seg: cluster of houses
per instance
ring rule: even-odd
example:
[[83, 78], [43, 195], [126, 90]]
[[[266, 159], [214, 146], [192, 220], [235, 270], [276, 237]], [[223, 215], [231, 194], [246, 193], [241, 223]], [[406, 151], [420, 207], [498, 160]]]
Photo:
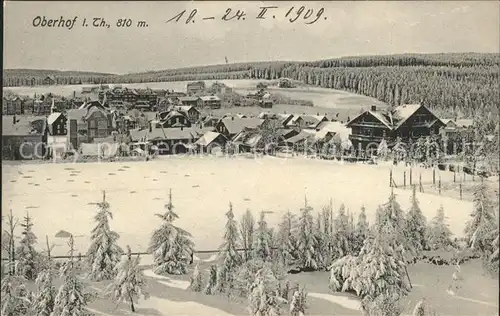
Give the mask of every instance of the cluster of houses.
[[51, 115], [54, 105], [59, 112], [80, 108], [84, 102], [97, 100], [114, 108], [121, 110], [137, 109], [143, 111], [165, 111], [169, 106], [176, 105], [189, 105], [201, 108], [219, 109], [222, 105], [221, 96], [232, 91], [231, 89], [222, 83], [216, 82], [207, 88], [202, 80], [198, 82], [188, 83], [186, 92], [178, 92], [162, 89], [133, 89], [116, 85], [112, 87], [105, 85], [83, 87], [80, 92], [74, 91], [72, 96], [68, 97], [57, 96], [50, 93], [45, 95], [35, 95], [32, 97], [12, 95], [4, 95], [2, 101], [2, 115]]
[[[445, 135], [471, 129], [473, 121], [441, 119], [424, 106], [416, 104], [399, 106], [389, 110], [379, 110], [374, 106], [345, 123], [322, 115], [273, 113], [265, 111], [256, 116], [244, 115], [231, 113], [219, 116], [204, 113], [201, 109], [219, 109], [222, 103], [216, 93], [225, 93], [229, 88], [221, 84], [213, 84], [209, 95], [203, 81], [188, 84], [186, 93], [170, 91], [141, 90], [118, 87], [111, 88], [107, 87], [85, 88], [80, 95], [96, 94], [98, 99], [86, 98], [68, 108], [58, 106], [56, 98], [43, 99], [44, 109], [49, 101], [50, 113], [18, 111], [19, 103], [17, 99], [2, 106], [16, 111], [8, 110], [2, 121], [3, 159], [32, 159], [60, 157], [75, 151], [84, 156], [105, 155], [97, 149], [100, 144], [115, 144], [107, 156], [122, 155], [175, 154], [195, 151], [204, 153], [230, 148], [234, 152], [247, 152], [265, 150], [271, 142], [276, 150], [282, 149], [299, 151], [308, 148], [318, 149], [324, 144], [330, 144], [342, 150], [365, 149], [369, 144], [380, 143], [383, 139], [392, 147], [397, 138], [403, 142], [438, 134]], [[250, 94], [250, 98], [265, 102], [269, 97], [262, 86], [258, 91]], [[123, 103], [133, 103], [137, 107], [129, 108]]]

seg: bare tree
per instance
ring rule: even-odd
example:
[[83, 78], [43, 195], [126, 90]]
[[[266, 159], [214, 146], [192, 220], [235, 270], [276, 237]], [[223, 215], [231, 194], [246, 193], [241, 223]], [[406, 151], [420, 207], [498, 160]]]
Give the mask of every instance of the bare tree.
[[3, 248], [8, 252], [9, 272], [10, 277], [15, 275], [15, 239], [14, 232], [16, 227], [18, 223], [18, 219], [13, 218], [12, 208], [7, 216], [7, 228], [8, 229], [4, 230], [6, 241], [1, 243]]

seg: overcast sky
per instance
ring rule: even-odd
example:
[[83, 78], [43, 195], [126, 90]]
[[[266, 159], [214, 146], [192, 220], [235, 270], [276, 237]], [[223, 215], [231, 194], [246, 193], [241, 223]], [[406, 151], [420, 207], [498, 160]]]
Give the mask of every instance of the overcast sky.
[[[123, 73], [225, 63], [225, 56], [230, 63], [237, 62], [279, 60], [315, 60], [343, 56], [406, 53], [474, 52], [499, 52], [500, 41], [499, 20], [500, 5], [498, 1], [379, 2], [233, 2], [69, 2], [4, 2], [4, 68], [30, 68], [95, 71], [117, 73]], [[52, 19], [63, 17], [71, 20], [78, 16], [74, 29], [33, 27], [33, 19], [38, 16], [45, 16]], [[307, 21], [300, 19], [291, 24], [284, 16], [290, 7], [298, 8], [302, 5], [315, 11]], [[246, 20], [220, 21], [227, 8], [246, 12]], [[112, 26], [108, 28], [91, 28], [92, 17], [103, 17]], [[266, 13], [266, 20], [255, 19], [261, 7], [271, 5], [280, 7]], [[118, 18], [130, 18], [133, 22], [132, 27], [119, 29], [115, 26]], [[164, 23], [184, 9], [188, 10], [179, 23]], [[311, 20], [323, 6], [324, 12], [320, 19], [311, 26], [304, 23]], [[194, 19], [195, 23], [184, 24], [190, 11], [196, 8], [198, 12]], [[140, 20], [148, 21], [148, 28], [139, 28], [135, 25]], [[85, 28], [81, 25], [85, 16], [90, 26]], [[201, 20], [214, 15], [216, 20]]]

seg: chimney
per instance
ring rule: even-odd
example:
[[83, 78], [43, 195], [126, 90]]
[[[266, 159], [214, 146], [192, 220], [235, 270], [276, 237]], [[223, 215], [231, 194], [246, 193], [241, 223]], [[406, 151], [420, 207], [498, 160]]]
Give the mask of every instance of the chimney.
[[183, 131], [183, 126], [181, 126], [181, 131]]
[[16, 123], [16, 117], [17, 116], [13, 115], [13, 125], [17, 124]]
[[149, 131], [151, 134], [152, 130], [152, 122], [149, 122]]
[[234, 116], [233, 117], [232, 115], [231, 120], [234, 121]]
[[376, 109], [376, 105], [372, 105], [371, 107], [371, 111], [375, 111], [374, 112], [378, 109]]

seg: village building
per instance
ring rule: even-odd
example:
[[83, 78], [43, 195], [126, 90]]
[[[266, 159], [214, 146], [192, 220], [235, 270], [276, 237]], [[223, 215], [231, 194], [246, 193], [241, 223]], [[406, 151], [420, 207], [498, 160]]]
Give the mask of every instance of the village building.
[[68, 141], [67, 134], [67, 120], [66, 116], [62, 113], [58, 112], [54, 112], [48, 116], [47, 121], [47, 127], [48, 131], [47, 138], [47, 146], [49, 153], [49, 157], [58, 158], [62, 156], [67, 150], [67, 145]]
[[34, 101], [34, 114], [37, 115], [50, 115], [50, 114], [52, 111], [52, 104], [47, 101], [49, 100], [42, 100], [38, 99]]
[[328, 118], [326, 116], [322, 116], [318, 114], [319, 115], [302, 115], [301, 118], [303, 119], [305, 128], [314, 129], [315, 129], [323, 122], [328, 122]]
[[300, 130], [305, 128], [306, 126], [306, 124], [303, 118], [299, 115], [293, 115], [292, 117], [287, 119], [286, 123], [284, 123], [284, 127], [289, 128], [295, 128]]
[[155, 121], [155, 126], [158, 128], [162, 127], [165, 128], [172, 128], [189, 127], [191, 126], [191, 122], [189, 120], [187, 116], [180, 112], [175, 110], [172, 110], [172, 111], [160, 113], [159, 116], [159, 120]]
[[73, 147], [74, 149], [79, 148], [81, 143], [90, 143], [96, 138], [102, 138], [110, 136], [113, 129], [112, 126], [112, 115], [105, 109], [101, 106], [96, 105], [101, 103], [95, 103], [95, 106], [82, 107], [78, 109], [70, 110], [67, 113], [67, 119], [69, 123], [68, 134], [69, 142]]
[[417, 104], [402, 105], [388, 111], [378, 111], [374, 105], [371, 109], [360, 114], [348, 122], [346, 126], [352, 130], [350, 137], [351, 142], [355, 148], [365, 149], [368, 145], [376, 147], [384, 138], [391, 147], [398, 138], [403, 142], [415, 141], [419, 138], [438, 134], [444, 123], [425, 106]]
[[222, 105], [221, 100], [219, 97], [215, 96], [203, 96], [199, 98], [201, 99], [201, 106], [204, 108], [216, 109], [220, 109]]
[[204, 134], [198, 139], [195, 143], [199, 152], [204, 153], [214, 153], [217, 149], [217, 151], [221, 151], [225, 147], [228, 140], [225, 136], [216, 132], [208, 131]]
[[7, 116], [2, 116], [2, 159], [17, 160], [23, 160], [40, 159], [44, 158], [46, 153], [47, 135], [46, 118], [38, 116], [24, 116], [11, 115]]
[[263, 148], [265, 144], [264, 145], [261, 141], [263, 137], [259, 130], [256, 128], [245, 128], [240, 132], [234, 136], [233, 140], [233, 144], [236, 148], [236, 152], [242, 153], [255, 152], [258, 150]]
[[153, 128], [138, 130], [132, 130], [130, 133], [132, 144], [147, 143], [150, 147], [154, 146], [160, 155], [173, 154], [182, 154], [187, 152], [194, 147], [194, 144], [204, 132], [203, 130], [195, 128]]
[[463, 147], [464, 143], [468, 143], [474, 138], [473, 119], [441, 119], [444, 125], [440, 130], [440, 134], [445, 142], [445, 154], [456, 154], [464, 149]]
[[199, 121], [201, 114], [199, 110], [192, 106], [174, 106], [173, 109], [185, 115], [189, 120], [192, 124], [193, 124]]
[[49, 76], [51, 75], [47, 76], [43, 79], [42, 83], [44, 84], [42, 85], [52, 85], [56, 84], [56, 81], [54, 76]]
[[2, 104], [2, 114], [5, 115], [13, 115], [17, 114], [18, 115], [25, 114], [24, 105], [24, 101], [21, 97], [17, 96], [13, 96], [11, 97], [3, 97]]
[[291, 79], [287, 78], [280, 78], [278, 86], [280, 87], [278, 88], [294, 88], [294, 86]]
[[217, 123], [215, 127], [216, 131], [227, 137], [225, 138], [231, 139], [237, 134], [246, 128], [254, 128], [261, 127], [266, 120], [255, 118], [238, 118], [232, 117], [230, 118], [223, 118]]
[[197, 107], [197, 108], [202, 107], [203, 103], [200, 97], [194, 96], [187, 96], [185, 97], [180, 97], [178, 98], [180, 103], [180, 105], [186, 106], [190, 106]]
[[199, 81], [195, 82], [192, 82], [187, 84], [187, 94], [190, 95], [196, 95], [200, 94], [204, 92], [206, 87], [205, 86], [205, 82], [203, 81]]
[[209, 93], [218, 95], [222, 95], [233, 92], [232, 91], [232, 88], [231, 88], [227, 86], [223, 83], [218, 82], [214, 82], [207, 91]]
[[152, 105], [146, 100], [139, 100], [134, 103], [133, 107], [142, 111], [153, 111], [155, 108], [156, 107]]
[[209, 115], [207, 116], [202, 118], [201, 121], [201, 126], [205, 128], [215, 128], [215, 127], [219, 122], [221, 120], [220, 117], [216, 117]]
[[272, 108], [273, 106], [273, 101], [269, 99], [264, 99], [259, 102], [259, 106], [263, 108]]

